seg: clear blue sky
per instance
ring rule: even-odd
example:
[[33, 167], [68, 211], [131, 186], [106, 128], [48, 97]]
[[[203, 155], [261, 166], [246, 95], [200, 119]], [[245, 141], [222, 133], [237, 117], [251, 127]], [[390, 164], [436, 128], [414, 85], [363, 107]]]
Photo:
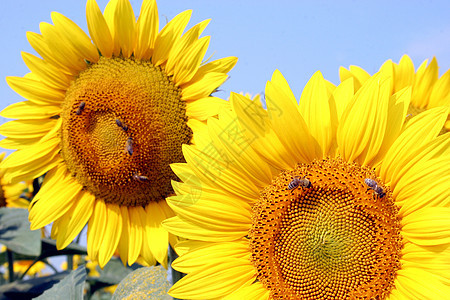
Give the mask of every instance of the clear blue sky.
[[[193, 9], [193, 15], [189, 27], [204, 19], [213, 19], [203, 35], [212, 35], [208, 56], [214, 52], [214, 59], [232, 55], [237, 56], [239, 60], [228, 81], [217, 95], [227, 99], [230, 91], [255, 93], [262, 92], [273, 71], [278, 68], [286, 77], [298, 99], [305, 83], [315, 71], [321, 70], [325, 77], [334, 83], [338, 83], [338, 66], [360, 65], [373, 74], [386, 59], [398, 61], [403, 54], [409, 54], [417, 67], [424, 59], [436, 56], [442, 73], [450, 67], [450, 1], [263, 1], [179, 1], [160, 0], [158, 4], [160, 19], [160, 27], [180, 12], [187, 9]], [[16, 0], [3, 2], [0, 14], [0, 27], [2, 35], [0, 66], [0, 109], [21, 99], [7, 85], [4, 78], [8, 76], [23, 76], [28, 71], [20, 56], [21, 51], [34, 52], [26, 39], [26, 31], [39, 32], [39, 22], [51, 22], [50, 11], [57, 11], [69, 17], [87, 32], [85, 16], [85, 0], [62, 1], [58, 0]], [[131, 0], [135, 13], [139, 13], [141, 0]], [[108, 0], [98, 0], [99, 5], [103, 10]], [[0, 124], [6, 120], [0, 117]]]

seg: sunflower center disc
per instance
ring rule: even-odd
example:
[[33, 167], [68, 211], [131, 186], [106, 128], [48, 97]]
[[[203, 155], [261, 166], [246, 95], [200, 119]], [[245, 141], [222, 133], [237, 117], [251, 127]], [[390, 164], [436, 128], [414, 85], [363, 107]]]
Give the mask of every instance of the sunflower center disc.
[[[293, 171], [284, 171], [262, 192], [260, 200], [254, 207], [253, 225], [249, 235], [253, 263], [258, 271], [258, 279], [268, 288], [273, 299], [384, 299], [392, 290], [396, 273], [400, 267], [401, 249], [400, 223], [398, 212], [391, 195], [376, 177], [373, 171], [355, 164], [348, 164], [339, 159], [325, 159], [306, 165], [298, 165]], [[373, 179], [386, 195], [368, 186], [365, 179]], [[298, 182], [305, 177], [308, 181]], [[292, 179], [297, 178], [298, 186]]]
[[143, 206], [152, 201], [162, 200], [173, 192], [170, 181], [178, 179], [169, 167], [169, 163], [184, 162], [180, 145], [190, 142], [192, 131], [187, 125], [185, 103], [181, 99], [180, 91], [163, 71], [150, 63], [131, 59], [118, 58], [110, 59], [102, 57], [99, 61], [81, 73], [68, 89], [62, 111], [62, 155], [70, 171], [80, 184], [97, 197], [102, 198], [105, 202], [129, 206]]

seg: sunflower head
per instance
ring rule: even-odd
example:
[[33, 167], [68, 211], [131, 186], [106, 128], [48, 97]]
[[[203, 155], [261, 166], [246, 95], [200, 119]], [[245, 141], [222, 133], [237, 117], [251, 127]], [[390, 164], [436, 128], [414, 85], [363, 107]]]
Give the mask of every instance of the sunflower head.
[[[259, 103], [236, 93], [231, 96], [231, 110], [223, 110], [217, 119], [209, 119], [200, 142], [182, 148], [187, 163], [173, 165], [173, 170], [184, 182], [174, 184], [176, 195], [168, 198], [169, 204], [177, 215], [163, 222], [165, 226], [171, 232], [187, 239], [176, 246], [180, 257], [172, 264], [175, 269], [188, 274], [172, 287], [170, 294], [176, 298], [205, 299], [224, 298], [233, 299], [445, 299], [449, 292], [450, 233], [447, 229], [450, 219], [448, 182], [450, 174], [450, 133], [438, 135], [449, 114], [447, 107], [432, 108], [412, 118], [405, 124], [411, 99], [411, 88], [404, 88], [392, 95], [390, 74], [382, 70], [369, 78], [355, 91], [353, 79], [347, 80], [335, 87], [326, 82], [319, 72], [314, 74], [304, 89], [298, 103], [281, 73], [276, 71], [266, 86], [265, 98], [267, 110]], [[425, 187], [417, 181], [430, 183]]]
[[210, 20], [201, 22], [184, 32], [192, 12], [188, 10], [177, 15], [160, 30], [157, 7], [155, 0], [144, 0], [137, 20], [129, 0], [111, 0], [102, 13], [95, 0], [87, 0], [86, 11], [89, 36], [73, 22], [59, 13], [51, 13], [53, 24], [41, 23], [41, 33], [28, 33], [27, 38], [41, 58], [24, 52], [23, 58], [31, 73], [23, 77], [8, 77], [8, 84], [27, 101], [14, 104], [2, 110], [2, 116], [17, 119], [0, 126], [0, 133], [6, 136], [0, 143], [5, 148], [17, 150], [1, 164], [7, 182], [17, 182], [46, 174], [42, 188], [33, 201], [30, 210], [30, 219], [33, 230], [53, 222], [52, 235], [57, 241], [57, 248], [65, 248], [88, 222], [88, 251], [91, 258], [103, 267], [117, 249], [124, 264], [139, 261], [145, 264], [166, 263], [168, 243], [176, 240], [161, 227], [160, 222], [173, 214], [164, 198], [174, 193], [170, 182], [177, 179], [168, 164], [185, 162], [181, 150], [182, 144], [196, 143], [195, 133], [207, 118], [216, 116], [220, 108], [228, 106], [228, 102], [211, 95], [227, 78], [237, 59], [230, 57], [208, 62], [203, 62], [211, 37], [200, 37]]

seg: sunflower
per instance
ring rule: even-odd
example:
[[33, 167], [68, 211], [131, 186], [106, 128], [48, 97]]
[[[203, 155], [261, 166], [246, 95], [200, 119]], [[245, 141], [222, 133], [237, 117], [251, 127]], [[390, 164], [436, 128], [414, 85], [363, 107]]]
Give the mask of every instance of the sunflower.
[[262, 104], [237, 94], [231, 94], [231, 110], [224, 109], [217, 119], [209, 119], [195, 145], [183, 145], [183, 152], [187, 163], [172, 164], [172, 168], [182, 181], [173, 183], [176, 195], [166, 199], [177, 215], [162, 223], [171, 232], [187, 239], [177, 244], [176, 251], [181, 255], [171, 266], [186, 275], [170, 289], [172, 297], [188, 299], [445, 299], [450, 294], [450, 187], [450, 133], [438, 135], [447, 117], [448, 109], [444, 107], [430, 109], [412, 118], [405, 124], [411, 94], [410, 87], [390, 95], [390, 78], [383, 71], [366, 80], [355, 95], [352, 80], [347, 80], [331, 89], [318, 71], [304, 88], [298, 104], [287, 82], [277, 70], [266, 86], [267, 111]]
[[[409, 86], [412, 86], [412, 94], [408, 114], [412, 116], [431, 108], [442, 106], [450, 107], [450, 70], [447, 70], [440, 78], [438, 64], [436, 58], [433, 58], [430, 63], [426, 60], [420, 65], [416, 73], [412, 60], [408, 55], [404, 55], [400, 60], [398, 64], [394, 63], [390, 60], [386, 61], [380, 68], [391, 75], [391, 95]], [[349, 78], [353, 78], [355, 91], [359, 89], [364, 82], [370, 78], [370, 74], [363, 69], [357, 66], [350, 66], [349, 69], [341, 67], [339, 73], [342, 82]], [[450, 117], [445, 124], [445, 132], [450, 131]]]
[[176, 241], [161, 226], [161, 221], [174, 214], [165, 202], [165, 197], [172, 194], [171, 180], [177, 179], [168, 164], [184, 161], [181, 144], [194, 142], [196, 128], [209, 117], [216, 115], [229, 102], [210, 96], [225, 80], [238, 59], [229, 57], [202, 64], [211, 37], [198, 38], [210, 20], [200, 22], [182, 35], [191, 15], [190, 10], [177, 14], [160, 32], [156, 1], [144, 0], [137, 21], [129, 0], [111, 0], [102, 14], [95, 0], [88, 0], [86, 8], [87, 21], [90, 37], [69, 19], [58, 13], [52, 12], [53, 24], [40, 23], [41, 34], [29, 32], [27, 38], [32, 46], [42, 58], [23, 52], [23, 58], [31, 72], [23, 77], [8, 77], [7, 81], [11, 88], [27, 100], [9, 106], [2, 111], [1, 116], [14, 119], [0, 127], [0, 133], [8, 137], [0, 142], [0, 146], [16, 150], [0, 166], [5, 172], [5, 180], [14, 182], [46, 174], [42, 187], [31, 203], [29, 216], [32, 230], [53, 223], [51, 235], [56, 240], [58, 249], [66, 247], [80, 232], [88, 223], [87, 244], [89, 257], [103, 267], [117, 249], [123, 262], [131, 264], [137, 261], [151, 265], [158, 262], [166, 266], [168, 244]]
[[[28, 208], [29, 203], [30, 202], [20, 196], [26, 192], [27, 188], [30, 188], [31, 186], [21, 182], [11, 184], [6, 181], [3, 176], [0, 176], [0, 207], [7, 207], [24, 208]], [[3, 160], [6, 154], [5, 152], [0, 154], [0, 162]]]

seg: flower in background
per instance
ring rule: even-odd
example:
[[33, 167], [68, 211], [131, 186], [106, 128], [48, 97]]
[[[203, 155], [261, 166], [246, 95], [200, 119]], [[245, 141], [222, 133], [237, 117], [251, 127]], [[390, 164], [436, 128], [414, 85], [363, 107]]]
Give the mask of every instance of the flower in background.
[[8, 156], [0, 166], [4, 170], [6, 181], [16, 182], [46, 174], [42, 187], [31, 203], [30, 212], [31, 229], [37, 229], [53, 222], [51, 237], [57, 239], [57, 249], [66, 247], [88, 222], [87, 242], [88, 254], [103, 267], [117, 249], [124, 264], [138, 261], [143, 264], [154, 265], [157, 261], [167, 267], [167, 252], [169, 241], [175, 244], [175, 237], [169, 235], [160, 225], [161, 221], [173, 214], [164, 199], [173, 193], [170, 181], [178, 179], [168, 164], [184, 161], [180, 145], [191, 143], [197, 127], [209, 117], [216, 115], [220, 108], [229, 104], [224, 100], [210, 96], [227, 78], [237, 59], [230, 57], [202, 64], [210, 40], [209, 36], [198, 38], [210, 20], [201, 22], [182, 34], [191, 16], [190, 10], [177, 14], [160, 32], [156, 1], [144, 0], [137, 21], [129, 0], [111, 0], [102, 14], [95, 0], [87, 0], [86, 12], [90, 38], [73, 22], [59, 13], [52, 12], [53, 24], [40, 23], [41, 34], [28, 32], [28, 41], [42, 58], [23, 52], [23, 58], [31, 72], [23, 77], [9, 77], [7, 81], [11, 88], [28, 100], [10, 105], [0, 113], [4, 117], [16, 119], [1, 126], [0, 133], [8, 137], [0, 142], [0, 146], [17, 151]]
[[169, 293], [176, 298], [191, 299], [445, 299], [450, 294], [450, 232], [449, 227], [450, 133], [438, 135], [449, 113], [446, 107], [432, 108], [405, 122], [411, 97], [411, 88], [405, 88], [392, 95], [389, 74], [381, 72], [366, 80], [355, 94], [352, 80], [347, 80], [332, 90], [318, 71], [303, 89], [299, 105], [282, 74], [277, 70], [265, 87], [267, 110], [263, 109], [261, 103], [237, 94], [231, 94], [232, 110], [223, 110], [217, 119], [210, 118], [197, 144], [183, 146], [183, 152], [187, 163], [172, 164], [172, 169], [184, 182], [172, 184], [177, 195], [166, 199], [177, 215], [162, 223], [172, 233], [188, 239], [177, 244], [176, 249], [180, 256], [172, 265], [177, 270], [187, 274], [171, 288]]
[[[31, 185], [28, 185], [22, 182], [10, 183], [6, 180], [5, 180], [4, 176], [0, 176], [0, 207], [4, 207], [27, 208], [30, 202], [20, 196], [25, 193], [29, 192], [32, 187]], [[6, 154], [5, 152], [0, 154], [0, 162], [3, 161]]]
[[[25, 274], [31, 277], [41, 276], [45, 275], [44, 268], [45, 270], [46, 265], [45, 263], [41, 261], [37, 261], [35, 264], [33, 260], [16, 260], [13, 265], [14, 273], [17, 274], [22, 275], [24, 272], [28, 272]], [[7, 250], [6, 246], [1, 246], [0, 252], [4, 252]], [[5, 272], [3, 275], [6, 280], [9, 278], [8, 273], [9, 272]], [[7, 264], [4, 264], [5, 269], [7, 268]]]
[[[420, 65], [416, 72], [412, 61], [408, 55], [404, 55], [398, 64], [394, 63], [390, 60], [385, 62], [380, 69], [391, 75], [391, 95], [409, 86], [413, 87], [408, 114], [412, 116], [431, 108], [442, 106], [450, 107], [450, 69], [439, 78], [439, 68], [436, 58], [433, 58], [430, 63], [426, 60]], [[350, 66], [348, 70], [343, 67], [339, 69], [340, 78], [342, 82], [349, 78], [353, 78], [354, 84], [355, 92], [359, 89], [364, 82], [370, 78], [370, 74], [363, 69], [357, 66]], [[445, 124], [445, 131], [450, 131], [450, 118]]]

